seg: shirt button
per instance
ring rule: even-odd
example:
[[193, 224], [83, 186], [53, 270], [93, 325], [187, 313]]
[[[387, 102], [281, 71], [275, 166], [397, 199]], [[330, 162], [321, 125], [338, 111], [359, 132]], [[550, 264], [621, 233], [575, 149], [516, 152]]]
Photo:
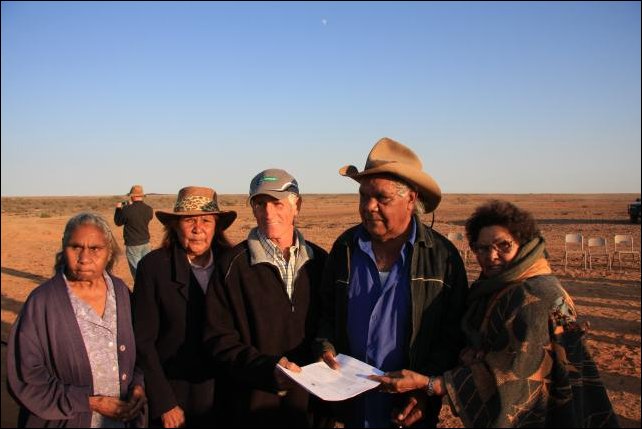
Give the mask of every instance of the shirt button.
[[124, 345], [120, 345], [119, 349], [122, 353], [123, 352], [126, 350], [126, 346]]
[[117, 371], [117, 367], [115, 366], [113, 366], [112, 369], [113, 371]]
[[114, 346], [113, 345], [113, 342], [109, 342], [108, 345], [110, 347]]
[[122, 377], [122, 379], [124, 382], [127, 378], [127, 374], [125, 373], [123, 373], [121, 379]]

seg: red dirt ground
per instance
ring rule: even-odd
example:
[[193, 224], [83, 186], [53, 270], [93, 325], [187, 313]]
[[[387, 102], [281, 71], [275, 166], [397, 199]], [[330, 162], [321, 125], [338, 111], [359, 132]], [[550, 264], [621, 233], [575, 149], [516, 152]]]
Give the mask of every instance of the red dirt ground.
[[[623, 427], [640, 427], [640, 265], [627, 259], [622, 271], [618, 265], [610, 272], [604, 260], [598, 260], [592, 269], [584, 269], [576, 258], [565, 271], [562, 261], [564, 252], [564, 234], [579, 231], [586, 237], [604, 236], [612, 247], [614, 234], [633, 234], [636, 250], [640, 250], [640, 224], [630, 224], [626, 211], [627, 203], [638, 196], [633, 194], [577, 195], [543, 194], [493, 195], [447, 194], [435, 214], [434, 228], [445, 235], [453, 230], [462, 232], [465, 220], [477, 205], [493, 197], [503, 198], [533, 212], [547, 240], [552, 268], [575, 301], [582, 318], [590, 322], [589, 344], [612, 402]], [[123, 197], [36, 197], [30, 198], [2, 198], [1, 234], [2, 332], [2, 427], [16, 427], [16, 407], [6, 390], [5, 345], [9, 330], [24, 301], [32, 289], [52, 275], [54, 255], [58, 251], [64, 225], [70, 216], [82, 210], [92, 210], [102, 214], [111, 222], [113, 218], [113, 204]], [[358, 222], [356, 195], [304, 195], [304, 202], [298, 225], [306, 238], [328, 249], [341, 231]], [[223, 208], [238, 210], [239, 217], [229, 230], [231, 237], [237, 241], [244, 239], [254, 222], [244, 196], [221, 196]], [[174, 196], [152, 196], [147, 201], [156, 209], [167, 209], [173, 204]], [[440, 427], [457, 427], [462, 423], [444, 406]], [[132, 281], [126, 262], [121, 260], [114, 272], [132, 286]], [[151, 223], [152, 245], [157, 246], [162, 235], [161, 224], [155, 219]], [[480, 273], [476, 263], [471, 260], [467, 265], [471, 281]], [[114, 226], [114, 230], [122, 246], [122, 230]], [[425, 214], [424, 221], [430, 223], [433, 216]]]

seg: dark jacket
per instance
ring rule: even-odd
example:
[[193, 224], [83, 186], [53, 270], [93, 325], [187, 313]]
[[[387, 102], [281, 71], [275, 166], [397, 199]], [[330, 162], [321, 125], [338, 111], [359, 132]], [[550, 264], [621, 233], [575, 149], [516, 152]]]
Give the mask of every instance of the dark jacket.
[[226, 397], [230, 401], [228, 412], [231, 419], [229, 424], [234, 426], [297, 427], [307, 426], [308, 393], [299, 387], [291, 388], [285, 396], [278, 396], [273, 374], [278, 359], [283, 356], [300, 365], [312, 363], [311, 346], [316, 332], [320, 282], [327, 253], [316, 245], [306, 242], [314, 254], [299, 270], [295, 279], [292, 300], [288, 297], [285, 286], [276, 267], [268, 263], [258, 263], [252, 266], [248, 244], [245, 240], [219, 260], [215, 272], [216, 278], [207, 292], [207, 323], [205, 338], [208, 349], [216, 361], [232, 378]]
[[[466, 343], [460, 325], [464, 310], [468, 289], [467, 279], [465, 269], [458, 251], [452, 243], [440, 234], [421, 223], [420, 218], [414, 217], [417, 227], [410, 267], [411, 309], [411, 327], [408, 340], [409, 347], [407, 359], [409, 369], [428, 375], [440, 375], [457, 364], [459, 352]], [[319, 336], [321, 350], [333, 350], [337, 353], [351, 354], [349, 346], [347, 329], [348, 290], [350, 286], [350, 266], [351, 256], [357, 244], [355, 234], [360, 224], [343, 233], [335, 242], [330, 253], [324, 274], [322, 289], [322, 307]], [[438, 413], [439, 403], [432, 409]]]
[[556, 277], [551, 275], [539, 275], [508, 284], [490, 296], [479, 331], [482, 337], [483, 357], [466, 365], [462, 365], [444, 374], [444, 381], [453, 409], [467, 428], [502, 427], [619, 427], [617, 418], [586, 343], [586, 328], [579, 323], [573, 301]]
[[[7, 378], [9, 390], [20, 406], [18, 427], [90, 427], [92, 414], [88, 399], [94, 391], [91, 367], [82, 336], [67, 290], [63, 276], [59, 273], [32, 291], [13, 326], [8, 340], [7, 361]], [[134, 368], [136, 352], [131, 317], [129, 290], [119, 278], [111, 276], [114, 286], [117, 311], [117, 325], [118, 361], [121, 399], [127, 399], [129, 391], [135, 385], [143, 385], [142, 373]]]
[[148, 226], [153, 217], [153, 208], [142, 201], [135, 201], [120, 208], [116, 208], [114, 214], [114, 223], [118, 226], [124, 226], [123, 237], [126, 246], [137, 246], [149, 243], [150, 239], [150, 235]]
[[[202, 347], [203, 328], [205, 321], [205, 309], [204, 294], [191, 270], [186, 253], [180, 246], [153, 250], [140, 261], [136, 277], [132, 301], [134, 320], [134, 329], [138, 350], [138, 364], [144, 370], [151, 421], [159, 418], [161, 414], [179, 405], [185, 412], [188, 425], [199, 425], [212, 417], [214, 402], [214, 369], [208, 363]], [[219, 258], [219, 251], [215, 250], [214, 258]]]

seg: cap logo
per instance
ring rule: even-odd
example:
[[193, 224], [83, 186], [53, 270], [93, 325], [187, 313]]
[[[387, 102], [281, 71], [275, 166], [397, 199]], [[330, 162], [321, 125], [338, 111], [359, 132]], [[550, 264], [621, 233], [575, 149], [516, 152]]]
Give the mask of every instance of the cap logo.
[[259, 184], [263, 182], [273, 182], [278, 180], [278, 178], [269, 176], [264, 176], [259, 180]]

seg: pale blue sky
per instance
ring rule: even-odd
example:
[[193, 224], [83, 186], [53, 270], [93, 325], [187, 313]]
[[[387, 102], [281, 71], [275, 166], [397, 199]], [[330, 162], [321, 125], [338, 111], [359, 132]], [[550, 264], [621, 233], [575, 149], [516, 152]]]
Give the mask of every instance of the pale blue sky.
[[338, 175], [338, 168], [351, 163], [362, 169], [371, 146], [381, 137], [389, 136], [413, 148], [445, 193], [558, 193], [641, 192], [641, 123], [640, 2], [530, 3], [162, 3], [2, 2], [1, 99], [1, 195], [109, 195], [126, 193], [134, 182], [143, 184], [147, 192], [175, 193], [185, 185], [211, 186], [221, 193], [246, 193], [253, 175], [269, 167], [285, 168], [299, 180], [303, 193], [357, 192], [356, 182]]

